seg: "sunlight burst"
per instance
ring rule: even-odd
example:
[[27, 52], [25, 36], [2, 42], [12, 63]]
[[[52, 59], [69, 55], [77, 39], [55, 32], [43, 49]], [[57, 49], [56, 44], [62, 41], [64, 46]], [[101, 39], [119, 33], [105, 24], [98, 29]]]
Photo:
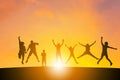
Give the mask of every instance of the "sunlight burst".
[[57, 70], [61, 70], [63, 68], [63, 64], [61, 63], [57, 63], [56, 62], [55, 67]]

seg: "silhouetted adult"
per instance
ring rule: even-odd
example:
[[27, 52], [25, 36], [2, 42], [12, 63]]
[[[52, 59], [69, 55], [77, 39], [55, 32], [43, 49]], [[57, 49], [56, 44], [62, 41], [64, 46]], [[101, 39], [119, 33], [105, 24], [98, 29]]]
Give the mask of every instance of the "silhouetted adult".
[[36, 43], [32, 41], [31, 42], [28, 47], [27, 52], [30, 48], [30, 51], [26, 61], [27, 64], [28, 60], [33, 53], [38, 61], [39, 63], [39, 59], [37, 55], [36, 49], [36, 45], [39, 45], [39, 43]]
[[24, 64], [24, 57], [26, 52], [26, 48], [25, 48], [23, 40], [22, 42], [19, 35], [18, 39], [19, 43], [19, 50], [18, 57], [21, 59], [22, 56], [22, 60], [21, 63]]
[[42, 60], [42, 66], [46, 66], [46, 53], [44, 49], [42, 53], [41, 52]]
[[70, 55], [66, 62], [67, 64], [68, 62], [72, 57], [76, 63], [77, 65], [78, 63], [74, 55], [74, 49], [77, 45], [76, 44], [73, 48], [72, 46], [68, 47], [69, 46], [65, 45], [69, 50], [70, 51]]
[[110, 67], [112, 64], [112, 63], [110, 59], [108, 57], [107, 49], [109, 48], [117, 50], [117, 48], [115, 48], [108, 46], [108, 42], [105, 42], [103, 45], [103, 37], [101, 37], [102, 52], [101, 57], [98, 61], [97, 63], [98, 65], [100, 61], [101, 61], [104, 56], [105, 56], [108, 61], [110, 62]]
[[90, 51], [90, 47], [96, 43], [96, 41], [90, 45], [88, 44], [84, 45], [80, 43], [78, 43], [86, 48], [86, 50], [83, 54], [76, 58], [79, 58], [85, 55], [89, 55], [96, 59], [99, 59], [93, 55]]
[[59, 58], [60, 58], [63, 64], [63, 61], [61, 55], [61, 50], [60, 50], [62, 45], [64, 44], [64, 40], [62, 40], [62, 44], [58, 43], [56, 45], [53, 39], [52, 41], [53, 43], [56, 48], [56, 61], [57, 63]]

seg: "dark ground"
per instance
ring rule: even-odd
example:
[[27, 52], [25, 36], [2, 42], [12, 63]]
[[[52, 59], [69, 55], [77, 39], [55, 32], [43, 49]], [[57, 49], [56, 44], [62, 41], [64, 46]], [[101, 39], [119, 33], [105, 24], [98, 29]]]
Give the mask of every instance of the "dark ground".
[[49, 67], [45, 68], [39, 67], [27, 67], [23, 68], [1, 68], [0, 71], [0, 80], [120, 80], [120, 69], [112, 68], [85, 68], [69, 67], [65, 67], [61, 69], [57, 69], [54, 67]]

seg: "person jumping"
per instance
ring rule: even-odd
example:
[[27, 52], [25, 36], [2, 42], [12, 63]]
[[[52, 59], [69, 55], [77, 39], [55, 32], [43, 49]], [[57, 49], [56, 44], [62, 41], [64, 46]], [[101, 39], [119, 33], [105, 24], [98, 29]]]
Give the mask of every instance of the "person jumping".
[[83, 54], [76, 58], [79, 58], [85, 55], [89, 55], [96, 59], [99, 59], [93, 55], [90, 51], [90, 47], [96, 43], [96, 41], [90, 45], [88, 44], [84, 45], [80, 43], [79, 44], [86, 48], [86, 50]]
[[70, 51], [70, 55], [66, 62], [67, 64], [69, 60], [73, 57], [73, 58], [76, 63], [77, 65], [78, 63], [74, 55], [74, 49], [77, 45], [76, 44], [73, 48], [72, 46], [68, 47], [69, 46], [65, 45], [69, 50]]
[[39, 43], [36, 43], [31, 40], [31, 42], [28, 47], [27, 51], [30, 49], [29, 55], [28, 56], [26, 62], [27, 63], [31, 55], [34, 54], [36, 58], [38, 61], [39, 63], [39, 59], [37, 55], [36, 49], [36, 45], [39, 45]]
[[63, 44], [64, 44], [64, 40], [62, 40], [62, 44], [58, 43], [56, 45], [53, 39], [52, 41], [53, 43], [56, 48], [56, 61], [58, 64], [58, 60], [60, 57], [62, 64], [63, 62], [61, 55], [61, 50], [60, 50]]
[[19, 43], [19, 51], [18, 56], [20, 60], [22, 56], [22, 60], [21, 63], [24, 64], [24, 57], [26, 52], [26, 48], [25, 48], [23, 40], [22, 42], [19, 35], [18, 39]]
[[116, 50], [118, 49], [116, 48], [115, 48], [108, 46], [108, 42], [105, 42], [103, 45], [103, 37], [101, 37], [102, 52], [101, 57], [98, 61], [97, 64], [99, 64], [99, 62], [103, 59], [104, 55], [109, 62], [110, 62], [110, 66], [112, 66], [112, 62], [111, 61], [108, 57], [108, 54], [107, 49], [110, 48]]

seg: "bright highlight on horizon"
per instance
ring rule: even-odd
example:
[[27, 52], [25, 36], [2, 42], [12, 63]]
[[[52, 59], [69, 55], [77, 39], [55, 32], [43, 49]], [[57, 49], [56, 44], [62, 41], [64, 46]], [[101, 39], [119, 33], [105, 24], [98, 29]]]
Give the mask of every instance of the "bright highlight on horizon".
[[55, 70], [62, 70], [64, 66], [62, 63], [56, 63], [54, 67], [57, 69]]

